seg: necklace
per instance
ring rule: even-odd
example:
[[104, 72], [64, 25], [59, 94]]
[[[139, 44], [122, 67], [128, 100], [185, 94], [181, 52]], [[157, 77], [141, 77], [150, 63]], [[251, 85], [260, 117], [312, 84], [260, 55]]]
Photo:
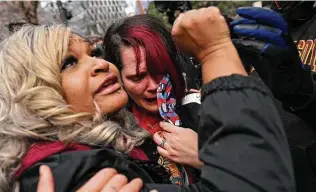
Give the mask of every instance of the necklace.
[[156, 124], [152, 125], [150, 123], [149, 121], [148, 123], [148, 121], [144, 116], [144, 119], [149, 127], [150, 129], [154, 129], [159, 123], [159, 120]]

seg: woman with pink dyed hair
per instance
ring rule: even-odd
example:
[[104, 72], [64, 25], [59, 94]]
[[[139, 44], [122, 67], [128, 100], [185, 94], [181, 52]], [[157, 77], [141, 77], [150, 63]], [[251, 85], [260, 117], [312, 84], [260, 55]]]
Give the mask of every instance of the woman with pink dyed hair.
[[[187, 184], [194, 181], [194, 178], [198, 178], [199, 171], [191, 167], [199, 169], [202, 165], [198, 157], [198, 142], [196, 130], [197, 126], [197, 116], [200, 105], [200, 96], [199, 92], [191, 93], [190, 90], [199, 88], [197, 83], [198, 77], [198, 72], [194, 67], [190, 59], [179, 52], [173, 41], [170, 31], [156, 18], [148, 15], [138, 15], [126, 18], [110, 26], [104, 38], [105, 55], [105, 59], [115, 64], [120, 70], [124, 87], [130, 98], [129, 109], [133, 114], [136, 119], [139, 126], [144, 129], [153, 136], [155, 142], [149, 141], [144, 145], [147, 158], [157, 161], [161, 165], [169, 172], [171, 182], [175, 184]], [[159, 126], [159, 121], [167, 121], [174, 125], [167, 130]]]

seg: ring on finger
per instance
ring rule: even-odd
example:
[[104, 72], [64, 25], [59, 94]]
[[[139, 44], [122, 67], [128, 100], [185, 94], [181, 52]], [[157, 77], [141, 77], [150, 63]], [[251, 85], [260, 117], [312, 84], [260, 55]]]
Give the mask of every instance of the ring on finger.
[[164, 148], [164, 146], [166, 142], [165, 138], [164, 140], [163, 138], [162, 141], [160, 145], [160, 147]]

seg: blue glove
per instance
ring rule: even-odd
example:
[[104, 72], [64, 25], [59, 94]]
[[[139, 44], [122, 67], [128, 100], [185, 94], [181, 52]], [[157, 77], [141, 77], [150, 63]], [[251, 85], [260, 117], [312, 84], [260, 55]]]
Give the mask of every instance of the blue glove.
[[243, 7], [237, 9], [237, 13], [239, 16], [233, 21], [230, 24], [231, 31], [234, 38], [232, 39], [237, 49], [244, 64], [253, 66], [266, 85], [270, 88], [275, 97], [282, 101], [283, 104], [294, 109], [299, 109], [308, 104], [310, 100], [314, 98], [314, 84], [310, 69], [305, 67], [302, 63], [295, 45], [288, 30], [288, 25], [281, 15], [271, 10], [257, 7]]
[[287, 46], [286, 40], [283, 37], [288, 35], [288, 27], [286, 21], [282, 17], [282, 16], [272, 10], [254, 7], [243, 7], [238, 9], [237, 8], [237, 13], [240, 17], [230, 23], [230, 27], [233, 27], [233, 33], [240, 35], [238, 36], [252, 37], [258, 40], [260, 40], [282, 47]]

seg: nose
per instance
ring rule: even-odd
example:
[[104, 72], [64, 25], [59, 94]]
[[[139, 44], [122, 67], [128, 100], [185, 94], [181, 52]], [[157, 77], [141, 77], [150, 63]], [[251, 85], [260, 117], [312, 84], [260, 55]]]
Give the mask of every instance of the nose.
[[149, 75], [148, 80], [148, 89], [146, 89], [150, 92], [156, 92], [158, 88], [158, 84], [159, 82], [151, 75]]
[[109, 70], [109, 62], [103, 59], [95, 58], [94, 57], [95, 62], [94, 60], [94, 64], [92, 68], [91, 74], [92, 76], [96, 76], [100, 73], [108, 72]]

